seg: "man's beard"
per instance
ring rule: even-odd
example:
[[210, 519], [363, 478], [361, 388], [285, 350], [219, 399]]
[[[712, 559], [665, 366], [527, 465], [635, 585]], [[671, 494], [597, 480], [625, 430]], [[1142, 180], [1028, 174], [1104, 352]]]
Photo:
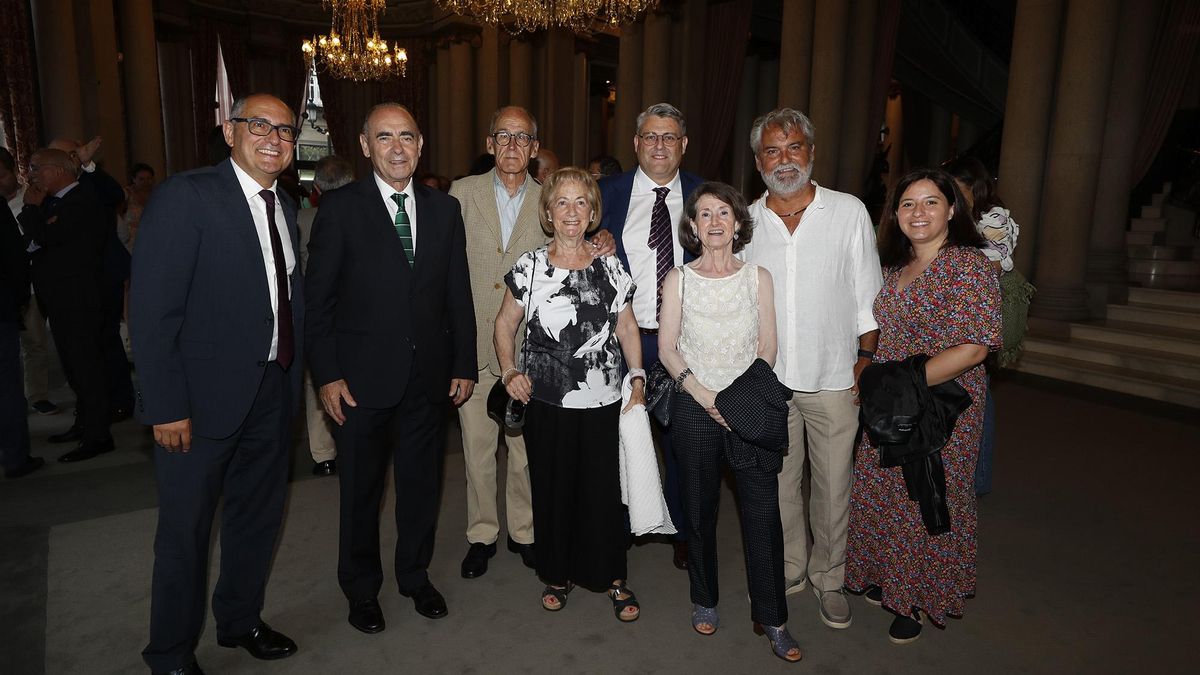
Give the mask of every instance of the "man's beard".
[[[773, 171], [761, 173], [762, 177], [768, 189], [772, 194], [785, 195], [792, 195], [808, 184], [811, 177], [812, 167], [812, 161], [806, 167], [794, 162], [777, 166]], [[788, 170], [796, 170], [795, 178], [790, 180], [776, 177], [779, 173]]]

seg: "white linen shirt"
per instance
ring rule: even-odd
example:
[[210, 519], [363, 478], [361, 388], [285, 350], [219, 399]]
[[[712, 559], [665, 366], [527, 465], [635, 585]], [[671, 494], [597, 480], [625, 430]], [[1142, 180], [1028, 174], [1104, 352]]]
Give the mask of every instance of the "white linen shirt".
[[[263, 261], [273, 316], [271, 341], [267, 360], [277, 359], [278, 337], [278, 291], [275, 272], [275, 264], [268, 227], [266, 203], [259, 194], [264, 188], [252, 178], [235, 162], [231, 162], [236, 176], [249, 206], [253, 219]], [[273, 183], [269, 189], [276, 195], [274, 218], [284, 255], [287, 274], [290, 280], [295, 270], [296, 258], [286, 220], [276, 188], [278, 183]], [[287, 290], [290, 299], [290, 284]]]
[[629, 271], [636, 285], [633, 303], [633, 311], [639, 326], [648, 329], [658, 329], [657, 312], [657, 254], [648, 244], [653, 206], [657, 196], [653, 189], [660, 187], [670, 188], [665, 200], [671, 219], [671, 233], [673, 244], [673, 267], [683, 263], [683, 249], [679, 239], [678, 226], [683, 214], [684, 201], [679, 171], [665, 186], [659, 186], [639, 168], [635, 172], [622, 239], [630, 267]]
[[414, 261], [418, 251], [416, 202], [413, 190], [413, 181], [411, 177], [403, 190], [398, 191], [381, 178], [378, 173], [373, 173], [374, 178], [390, 217], [393, 229], [395, 225], [395, 220], [399, 210], [398, 203], [391, 197], [398, 192], [406, 195], [405, 204], [405, 210], [409, 217], [413, 248]]
[[873, 302], [883, 284], [873, 225], [863, 204], [854, 196], [821, 187], [814, 182], [816, 194], [793, 233], [789, 233], [781, 218], [766, 206], [766, 192], [748, 208], [754, 224], [753, 238], [743, 252], [744, 260], [764, 267], [773, 275], [778, 335], [778, 355], [774, 370], [782, 383], [795, 391], [807, 392], [847, 390], [854, 385], [853, 366], [857, 362], [858, 336], [879, 328], [873, 315]]

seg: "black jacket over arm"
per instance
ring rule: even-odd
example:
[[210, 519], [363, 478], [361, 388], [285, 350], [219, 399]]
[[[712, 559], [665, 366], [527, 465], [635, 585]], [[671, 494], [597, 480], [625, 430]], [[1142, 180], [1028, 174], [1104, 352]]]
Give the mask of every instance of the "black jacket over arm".
[[319, 386], [344, 378], [357, 404], [371, 408], [386, 408], [399, 404], [410, 382], [425, 391], [431, 402], [446, 402], [451, 378], [476, 380], [476, 330], [465, 247], [465, 229], [458, 200], [419, 184], [413, 186], [416, 203], [416, 249], [414, 266], [409, 264], [373, 175], [324, 196], [311, 233], [306, 281], [309, 362], [314, 382]]

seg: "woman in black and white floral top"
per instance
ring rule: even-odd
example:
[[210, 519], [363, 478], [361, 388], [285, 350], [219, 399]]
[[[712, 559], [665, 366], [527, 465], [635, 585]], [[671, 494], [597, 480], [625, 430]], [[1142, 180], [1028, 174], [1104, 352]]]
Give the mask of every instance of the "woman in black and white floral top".
[[[622, 356], [633, 377], [633, 392], [628, 408], [644, 402], [640, 339], [631, 304], [635, 284], [616, 257], [595, 258], [584, 234], [599, 226], [600, 196], [596, 182], [585, 172], [572, 166], [553, 173], [542, 187], [539, 212], [543, 230], [554, 239], [546, 246], [524, 254], [505, 278], [508, 288], [495, 323], [494, 340], [505, 386], [512, 397], [527, 404], [524, 431], [528, 455], [537, 546], [537, 574], [547, 584], [541, 597], [544, 608], [553, 612], [562, 609], [575, 583], [594, 590], [607, 589], [618, 619], [626, 622], [638, 619], [640, 607], [626, 585], [626, 531], [619, 484], [618, 419], [620, 413]], [[528, 313], [521, 364], [516, 362], [515, 332]]]

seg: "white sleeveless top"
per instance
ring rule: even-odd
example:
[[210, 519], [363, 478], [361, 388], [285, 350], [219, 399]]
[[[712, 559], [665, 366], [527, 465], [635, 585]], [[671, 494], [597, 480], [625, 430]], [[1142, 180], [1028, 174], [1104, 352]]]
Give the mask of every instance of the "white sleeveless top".
[[682, 316], [678, 348], [699, 382], [709, 389], [718, 392], [727, 387], [757, 359], [759, 322], [758, 299], [758, 266], [748, 263], [732, 275], [717, 279], [703, 277], [686, 265], [681, 266]]

